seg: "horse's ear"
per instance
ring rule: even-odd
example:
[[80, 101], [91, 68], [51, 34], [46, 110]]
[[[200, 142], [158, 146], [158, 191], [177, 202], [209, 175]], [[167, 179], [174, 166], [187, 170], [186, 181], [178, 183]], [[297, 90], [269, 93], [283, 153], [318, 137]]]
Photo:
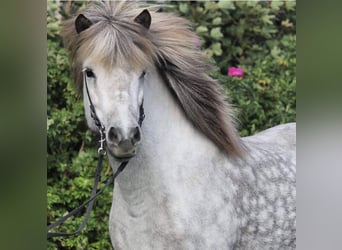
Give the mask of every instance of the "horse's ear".
[[150, 29], [149, 28], [151, 24], [151, 19], [152, 19], [150, 14], [148, 10], [146, 9], [142, 11], [134, 20], [136, 22], [140, 24], [146, 28], [146, 29]]
[[82, 14], [78, 15], [78, 16], [75, 21], [75, 25], [77, 33], [79, 33], [89, 28], [92, 24], [92, 22]]

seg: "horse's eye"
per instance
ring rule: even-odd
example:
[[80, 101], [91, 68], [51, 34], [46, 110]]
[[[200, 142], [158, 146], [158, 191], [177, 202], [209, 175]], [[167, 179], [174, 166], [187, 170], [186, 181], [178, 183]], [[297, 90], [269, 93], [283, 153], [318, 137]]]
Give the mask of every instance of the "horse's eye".
[[85, 73], [86, 71], [86, 76], [90, 78], [94, 78], [95, 76], [95, 75], [91, 69], [86, 69]]

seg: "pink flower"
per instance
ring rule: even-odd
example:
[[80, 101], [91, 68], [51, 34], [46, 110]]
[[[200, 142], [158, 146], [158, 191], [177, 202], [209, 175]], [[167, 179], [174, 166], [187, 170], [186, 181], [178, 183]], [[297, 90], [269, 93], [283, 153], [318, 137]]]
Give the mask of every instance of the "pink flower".
[[233, 77], [242, 77], [244, 73], [243, 69], [239, 68], [231, 67], [228, 68], [228, 74], [226, 75]]

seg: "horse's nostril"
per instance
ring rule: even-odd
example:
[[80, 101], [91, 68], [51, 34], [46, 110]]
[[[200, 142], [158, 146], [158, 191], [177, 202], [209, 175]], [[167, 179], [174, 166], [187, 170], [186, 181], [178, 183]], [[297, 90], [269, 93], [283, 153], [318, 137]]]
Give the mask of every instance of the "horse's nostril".
[[133, 144], [140, 141], [141, 137], [139, 128], [137, 127], [134, 128], [134, 133], [132, 141], [133, 141]]
[[112, 127], [109, 129], [108, 136], [109, 141], [118, 143], [120, 140], [119, 130], [117, 128], [113, 127]]
[[107, 138], [109, 143], [114, 144], [114, 146], [118, 146], [122, 147], [123, 143], [126, 142], [126, 145], [128, 141], [130, 143], [130, 147], [134, 146], [135, 144], [141, 140], [140, 130], [139, 127], [133, 127], [129, 128], [128, 132], [124, 133], [123, 134], [123, 130], [117, 127], [111, 127], [109, 128]]

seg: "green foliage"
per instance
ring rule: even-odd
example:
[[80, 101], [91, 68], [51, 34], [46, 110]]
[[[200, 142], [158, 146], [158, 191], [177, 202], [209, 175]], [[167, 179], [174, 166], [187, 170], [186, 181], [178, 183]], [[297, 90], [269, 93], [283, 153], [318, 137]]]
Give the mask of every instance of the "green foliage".
[[[236, 108], [240, 125], [240, 134], [244, 137], [281, 123], [295, 121], [296, 95], [295, 97], [296, 85], [296, 2], [274, 1], [257, 2], [253, 1], [232, 1], [220, 0], [220, 1], [180, 3], [174, 2], [172, 9], [190, 20], [194, 25], [194, 29], [202, 40], [202, 49], [217, 67], [211, 74], [226, 86], [228, 95], [231, 101]], [[245, 73], [242, 79], [234, 77], [227, 77], [227, 67], [238, 67], [243, 69]]]
[[[281, 123], [295, 121], [296, 95], [296, 3], [278, 1], [252, 2], [240, 1], [236, 2], [228, 1], [202, 2], [190, 1], [192, 2], [170, 2], [165, 11], [173, 11], [187, 18], [194, 24], [193, 28], [202, 39], [201, 48], [216, 67], [210, 74], [226, 87], [227, 95], [237, 112], [240, 123], [240, 135], [246, 136]], [[88, 131], [84, 119], [83, 104], [70, 79], [70, 71], [68, 59], [60, 36], [61, 18], [68, 17], [86, 3], [82, 2], [64, 1], [61, 6], [54, 2], [47, 1], [47, 50], [48, 54], [47, 91], [47, 137], [47, 165], [48, 169], [47, 190], [47, 220], [49, 224], [77, 206], [89, 197], [97, 162], [96, 144], [97, 138]], [[48, 241], [48, 249], [112, 249], [109, 238], [108, 225], [111, 200], [111, 190], [107, 189], [103, 195], [97, 200], [86, 229], [79, 236], [68, 238], [55, 238]], [[82, 221], [82, 213], [70, 219], [64, 225], [59, 227], [58, 231], [74, 231]], [[241, 67], [245, 73], [243, 77], [227, 77], [227, 67]], [[102, 175], [104, 180], [111, 173], [109, 164], [105, 163]]]

